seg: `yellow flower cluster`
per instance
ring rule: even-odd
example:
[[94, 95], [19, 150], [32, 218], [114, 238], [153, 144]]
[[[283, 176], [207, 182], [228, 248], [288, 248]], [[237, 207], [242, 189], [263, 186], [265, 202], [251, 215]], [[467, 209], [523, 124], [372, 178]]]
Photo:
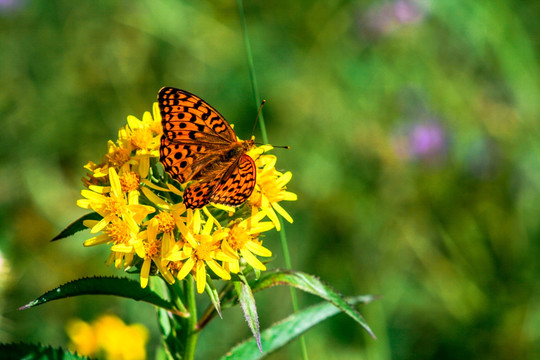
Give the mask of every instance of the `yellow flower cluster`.
[[196, 280], [198, 293], [202, 293], [206, 288], [209, 269], [221, 279], [228, 280], [231, 273], [238, 273], [248, 266], [258, 270], [266, 270], [265, 266], [256, 256], [269, 257], [272, 253], [262, 245], [259, 235], [274, 228], [280, 231], [280, 223], [277, 213], [290, 222], [294, 221], [278, 202], [296, 200], [296, 194], [287, 191], [286, 186], [292, 176], [291, 172], [282, 173], [275, 169], [276, 156], [263, 154], [273, 147], [267, 145], [258, 147], [249, 153], [255, 160], [257, 168], [257, 182], [254, 190], [247, 202], [237, 208], [211, 204], [199, 209], [187, 209], [181, 201], [184, 187], [174, 186], [159, 163], [159, 149], [162, 132], [161, 117], [156, 103], [153, 108], [153, 116], [147, 111], [141, 120], [128, 115], [128, 125], [120, 129], [117, 142], [109, 141], [107, 153], [100, 164], [89, 163], [84, 167], [89, 171], [83, 182], [87, 188], [80, 193], [84, 198], [77, 201], [78, 206], [94, 211], [101, 216], [101, 220], [87, 220], [83, 223], [95, 236], [85, 241], [84, 246], [110, 244], [111, 253], [107, 262], [119, 268], [135, 267], [139, 269], [141, 286], [146, 288], [150, 274], [157, 273], [169, 283], [181, 280], [191, 273]]
[[[127, 325], [119, 318], [113, 315], [105, 315], [90, 323], [77, 319], [72, 319], [65, 328], [70, 339], [70, 349], [81, 355], [94, 357], [98, 356], [105, 359], [115, 360], [119, 359], [126, 360], [141, 360], [146, 359], [146, 354], [145, 345], [149, 338], [149, 332], [144, 326], [139, 324]], [[127, 342], [131, 346], [125, 346]]]

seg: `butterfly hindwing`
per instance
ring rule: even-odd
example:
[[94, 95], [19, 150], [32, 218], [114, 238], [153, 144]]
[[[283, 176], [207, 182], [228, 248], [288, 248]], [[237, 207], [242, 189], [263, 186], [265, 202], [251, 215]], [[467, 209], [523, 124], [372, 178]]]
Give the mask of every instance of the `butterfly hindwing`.
[[212, 193], [208, 201], [233, 206], [237, 206], [245, 202], [251, 194], [255, 186], [256, 178], [256, 169], [254, 161], [249, 155], [244, 154], [232, 165], [232, 169], [228, 170], [226, 174], [222, 177], [213, 190]]
[[208, 204], [209, 200], [211, 194], [214, 189], [216, 182], [212, 181], [210, 182], [200, 182], [192, 184], [186, 188], [183, 196], [183, 200], [186, 207], [190, 209], [200, 208]]

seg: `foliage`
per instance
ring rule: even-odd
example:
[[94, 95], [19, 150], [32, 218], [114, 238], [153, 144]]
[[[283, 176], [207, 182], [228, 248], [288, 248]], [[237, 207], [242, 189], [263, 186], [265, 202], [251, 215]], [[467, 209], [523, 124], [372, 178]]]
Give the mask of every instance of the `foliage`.
[[[246, 2], [245, 10], [261, 96], [267, 100], [264, 110], [270, 141], [292, 147], [280, 154], [281, 167], [294, 170], [295, 189], [302, 201], [288, 208], [296, 223], [286, 228], [291, 245], [295, 268], [318, 275], [346, 294], [367, 293], [381, 294], [383, 298], [362, 311], [378, 338], [377, 342], [365, 341], [363, 332], [354, 322], [336, 317], [320, 325], [306, 336], [311, 359], [375, 357], [383, 359], [538, 358], [539, 308], [540, 229], [539, 222], [540, 145], [537, 127], [539, 109], [539, 7], [536, 1], [338, 1], [318, 2], [304, 1]], [[86, 235], [78, 232], [70, 242], [45, 243], [73, 219], [86, 214], [72, 209], [80, 188], [80, 163], [101, 156], [104, 138], [112, 138], [126, 113], [142, 114], [163, 84], [185, 88], [203, 96], [233, 122], [238, 136], [248, 139], [256, 112], [250, 85], [235, 2], [154, 1], [108, 2], [55, 0], [46, 2], [25, 1], [0, 11], [0, 51], [2, 55], [0, 109], [2, 119], [0, 229], [2, 260], [2, 340], [62, 344], [64, 319], [83, 316], [95, 317], [108, 306], [132, 322], [141, 313], [157, 344], [154, 314], [145, 303], [122, 301], [110, 304], [104, 297], [80, 297], [21, 312], [11, 311], [41, 293], [77, 276], [112, 275], [96, 258], [106, 254], [100, 249], [80, 249]], [[232, 344], [250, 336], [242, 321], [224, 335], [215, 321], [200, 338], [202, 358], [219, 358]], [[290, 307], [279, 300], [257, 298], [257, 305], [272, 316], [259, 314], [261, 324], [270, 324], [290, 314]], [[298, 349], [294, 345], [268, 358], [298, 359]], [[289, 294], [277, 287], [268, 291], [278, 299]], [[272, 248], [276, 265], [283, 265], [277, 246]], [[300, 295], [300, 304], [311, 304], [312, 298]]]

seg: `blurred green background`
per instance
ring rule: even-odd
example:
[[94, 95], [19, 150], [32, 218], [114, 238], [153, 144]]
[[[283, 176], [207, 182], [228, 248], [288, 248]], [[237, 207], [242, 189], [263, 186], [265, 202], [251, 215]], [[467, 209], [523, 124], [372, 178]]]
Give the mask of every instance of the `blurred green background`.
[[[261, 96], [267, 100], [264, 110], [271, 144], [289, 145], [291, 150], [276, 150], [279, 168], [294, 172], [288, 189], [298, 194], [298, 202], [283, 204], [296, 221], [286, 227], [295, 269], [318, 275], [345, 295], [381, 294], [381, 300], [359, 308], [379, 338], [374, 342], [351, 320], [342, 314], [320, 325], [305, 336], [311, 359], [540, 359], [540, 26], [540, 2], [496, 0], [289, 1], [246, 1], [245, 10]], [[65, 1], [0, 0], [0, 236], [1, 342], [26, 341], [66, 346], [65, 323], [76, 317], [91, 321], [104, 312], [115, 313], [128, 323], [143, 322], [153, 334], [147, 349], [152, 358], [159, 343], [155, 312], [149, 305], [101, 296], [62, 300], [21, 312], [16, 308], [55, 286], [83, 276], [121, 273], [105, 267], [106, 248], [82, 248], [87, 232], [53, 244], [48, 240], [85, 211], [76, 207], [86, 161], [99, 161], [129, 113], [138, 117], [151, 108], [159, 88], [166, 85], [186, 89], [208, 100], [233, 124], [239, 137], [248, 139], [256, 114], [236, 1], [156, 0], [126, 1]], [[213, 359], [250, 334], [239, 310], [229, 310], [202, 334], [198, 347], [200, 359]], [[256, 296], [263, 328], [292, 312], [287, 288], [273, 288]], [[279, 237], [276, 233], [264, 242], [277, 256], [274, 266], [284, 266]], [[300, 359], [297, 341], [269, 358]], [[311, 296], [299, 294], [302, 308], [317, 301]]]

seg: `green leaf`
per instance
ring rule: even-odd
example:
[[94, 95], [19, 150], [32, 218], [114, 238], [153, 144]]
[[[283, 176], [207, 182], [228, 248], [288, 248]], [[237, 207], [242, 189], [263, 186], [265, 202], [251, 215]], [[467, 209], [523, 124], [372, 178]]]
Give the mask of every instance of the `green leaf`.
[[125, 278], [111, 277], [93, 277], [91, 278], [83, 278], [67, 283], [48, 292], [33, 300], [19, 309], [21, 310], [43, 304], [50, 301], [76, 296], [85, 295], [113, 295], [128, 298], [139, 301], [143, 301], [165, 309], [175, 313], [176, 310], [172, 303], [164, 299], [148, 288], [142, 289], [139, 282]]
[[220, 299], [219, 294], [213, 283], [212, 279], [207, 274], [206, 292], [208, 295], [214, 307], [220, 318], [224, 318], [222, 316], [220, 303]]
[[[261, 341], [264, 352], [261, 353], [255, 339], [251, 338], [237, 345], [219, 360], [244, 359], [260, 359], [279, 349], [305, 332], [321, 322], [341, 312], [341, 310], [329, 302], [325, 302], [320, 304], [307, 308], [286, 318], [267, 329], [262, 332], [261, 337]], [[346, 299], [350, 304], [367, 303], [376, 299], [372, 296], [358, 296]]]
[[50, 346], [45, 346], [38, 344], [18, 343], [16, 344], [0, 344], [0, 353], [2, 359], [48, 360], [81, 360], [88, 359], [87, 357], [83, 357], [72, 353], [70, 351], [59, 348], [53, 348]]
[[101, 220], [102, 216], [95, 212], [93, 212], [83, 216], [75, 221], [69, 225], [59, 234], [50, 241], [55, 241], [64, 238], [68, 237], [80, 231], [88, 229], [87, 227], [83, 225], [83, 221], [88, 220]]
[[375, 339], [376, 337], [361, 315], [356, 309], [346, 302], [342, 295], [337, 292], [327, 285], [322, 282], [316, 277], [302, 272], [291, 270], [275, 270], [270, 272], [265, 273], [259, 280], [254, 282], [251, 287], [253, 292], [278, 285], [287, 285], [292, 286], [304, 291], [318, 296], [332, 303], [356, 321]]
[[246, 321], [252, 332], [255, 340], [261, 354], [263, 351], [261, 343], [261, 338], [257, 311], [254, 297], [251, 288], [243, 281], [239, 282], [235, 281], [234, 284], [242, 310], [243, 310]]

